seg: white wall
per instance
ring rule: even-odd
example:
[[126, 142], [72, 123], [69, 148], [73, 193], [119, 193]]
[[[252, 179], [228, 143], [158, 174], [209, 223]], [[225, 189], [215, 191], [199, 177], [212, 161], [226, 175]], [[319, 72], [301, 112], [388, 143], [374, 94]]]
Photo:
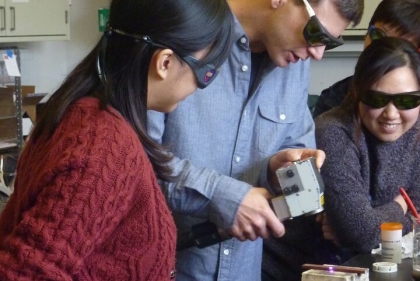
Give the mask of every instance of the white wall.
[[322, 90], [330, 86], [336, 82], [353, 74], [358, 57], [363, 49], [363, 37], [359, 40], [355, 41], [345, 41], [344, 45], [338, 48], [326, 52], [322, 60], [318, 61], [311, 60], [311, 77], [309, 89], [309, 93], [315, 95], [319, 95]]
[[323, 89], [327, 88], [336, 82], [353, 74], [355, 65], [357, 59], [353, 57], [341, 57], [339, 58], [335, 57], [333, 58], [325, 57], [320, 61], [311, 61], [311, 72], [309, 90], [309, 94], [315, 95], [319, 95]]
[[[111, 0], [69, 0], [71, 4], [70, 9], [70, 40], [66, 41], [54, 41], [22, 43], [12, 44], [18, 46], [21, 50], [21, 60], [22, 85], [35, 85], [37, 93], [51, 93], [59, 86], [65, 77], [74, 67], [94, 46], [98, 41], [101, 35], [98, 29], [97, 16], [97, 10], [101, 7], [108, 7]], [[356, 63], [357, 57], [363, 47], [361, 41], [350, 42], [326, 54], [321, 61], [311, 61], [311, 81], [309, 89], [309, 94], [319, 94], [323, 89], [344, 78], [352, 74]]]
[[94, 46], [98, 41], [101, 35], [98, 29], [97, 10], [101, 7], [108, 7], [111, 0], [69, 0], [70, 5], [70, 40], [66, 41], [57, 41], [33, 42], [10, 44], [3, 43], [2, 46], [19, 46], [21, 53], [21, 63], [22, 85], [35, 85], [37, 93], [49, 93], [53, 91], [57, 88], [68, 73]]

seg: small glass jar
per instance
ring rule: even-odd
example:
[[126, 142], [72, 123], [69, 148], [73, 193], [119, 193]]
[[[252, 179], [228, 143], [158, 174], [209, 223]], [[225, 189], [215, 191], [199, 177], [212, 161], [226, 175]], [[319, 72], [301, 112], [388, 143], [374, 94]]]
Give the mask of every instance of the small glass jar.
[[414, 280], [420, 280], [420, 221], [414, 217], [412, 215], [413, 227], [413, 260], [412, 258], [413, 265], [412, 276]]

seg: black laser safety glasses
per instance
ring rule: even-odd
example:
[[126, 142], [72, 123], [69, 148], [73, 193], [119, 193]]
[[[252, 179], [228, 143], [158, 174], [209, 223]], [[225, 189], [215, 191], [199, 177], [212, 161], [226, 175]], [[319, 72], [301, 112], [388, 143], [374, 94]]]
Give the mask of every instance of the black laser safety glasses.
[[330, 34], [320, 22], [316, 16], [314, 11], [310, 5], [307, 0], [303, 0], [304, 3], [310, 17], [310, 18], [303, 31], [304, 38], [309, 45], [314, 47], [321, 46], [326, 46], [325, 50], [330, 50], [344, 44], [344, 42], [341, 36], [337, 38]]
[[385, 37], [387, 37], [386, 33], [382, 29], [378, 28], [373, 25], [370, 25], [368, 29], [368, 34], [369, 36], [372, 41], [375, 40]]
[[[210, 83], [214, 81], [219, 72], [219, 70], [212, 64], [202, 64], [199, 60], [192, 56], [188, 55], [189, 56], [180, 56], [182, 60], [186, 62], [193, 71], [197, 79], [197, 84], [198, 88], [203, 89], [207, 87]], [[110, 27], [108, 27], [109, 32], [114, 32], [120, 35], [127, 36], [139, 40], [143, 41], [155, 47], [159, 48], [170, 49], [170, 48], [160, 44], [153, 42], [149, 36], [141, 36], [124, 32], [124, 31]]]
[[370, 107], [378, 109], [385, 107], [388, 103], [392, 101], [395, 107], [399, 110], [407, 110], [417, 108], [420, 104], [420, 90], [416, 91], [393, 94], [389, 94], [378, 91], [370, 90], [361, 97], [361, 102], [366, 105]]

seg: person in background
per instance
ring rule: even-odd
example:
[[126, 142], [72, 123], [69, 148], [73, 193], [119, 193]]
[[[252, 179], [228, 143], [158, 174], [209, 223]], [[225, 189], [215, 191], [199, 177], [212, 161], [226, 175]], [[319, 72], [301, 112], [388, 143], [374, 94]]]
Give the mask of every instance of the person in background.
[[[366, 47], [373, 40], [387, 36], [394, 37], [400, 37], [409, 40], [420, 49], [420, 0], [384, 0], [379, 3], [370, 21], [368, 31], [365, 37], [364, 46]], [[352, 77], [352, 75], [338, 82], [326, 89], [322, 91], [315, 105], [313, 113], [314, 118], [336, 106], [340, 105], [348, 92]]]
[[190, 232], [192, 226], [209, 221], [226, 230], [235, 238], [201, 249], [193, 247], [177, 253], [177, 268], [179, 280], [257, 281], [261, 279], [262, 249], [262, 238], [282, 236], [286, 230], [271, 209], [268, 200], [272, 197], [267, 188], [275, 193], [279, 186], [275, 172], [278, 168], [300, 159], [315, 155], [318, 168], [322, 164], [324, 153], [315, 149], [313, 120], [307, 105], [309, 74], [309, 58], [320, 60], [324, 51], [343, 44], [340, 34], [352, 22], [356, 25], [360, 20], [363, 9], [363, 0], [319, 0], [315, 1], [289, 0], [227, 0], [235, 16], [235, 42], [232, 54], [221, 68], [221, 77], [209, 87], [191, 96], [174, 111], [168, 114], [149, 111], [149, 134], [157, 141], [171, 147], [175, 157], [171, 163], [175, 175], [179, 176], [179, 182], [161, 182], [168, 203], [174, 214], [179, 233]]
[[324, 207], [329, 227], [325, 235], [327, 239], [333, 239], [336, 244], [358, 253], [366, 253], [379, 246], [380, 240], [380, 225], [384, 222], [400, 222], [403, 226], [403, 235], [412, 231], [412, 222], [407, 211], [407, 205], [399, 191], [400, 186], [404, 188], [413, 201], [415, 206], [420, 206], [420, 191], [418, 184], [420, 177], [418, 170], [420, 163], [420, 55], [417, 47], [407, 40], [393, 37], [385, 37], [373, 41], [362, 53], [358, 60], [349, 93], [343, 103], [315, 119], [317, 146], [326, 152], [326, 159], [320, 171], [325, 184], [325, 203]]
[[[169, 163], [171, 157], [162, 146], [154, 142], [147, 134], [147, 109], [165, 112], [175, 110], [179, 102], [199, 88], [204, 88], [214, 81], [219, 67], [229, 54], [232, 44], [233, 16], [225, 0], [177, 0], [112, 0], [110, 8], [109, 24], [100, 41], [69, 75], [47, 103], [20, 157], [14, 191], [0, 218], [0, 280], [169, 280], [175, 278], [176, 227], [156, 179], [173, 180]], [[199, 25], [206, 26], [197, 31]]]

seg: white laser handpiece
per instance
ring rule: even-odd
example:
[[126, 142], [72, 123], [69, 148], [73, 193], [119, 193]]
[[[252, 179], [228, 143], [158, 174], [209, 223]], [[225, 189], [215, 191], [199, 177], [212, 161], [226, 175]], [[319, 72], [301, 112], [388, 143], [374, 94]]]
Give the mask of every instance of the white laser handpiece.
[[311, 215], [323, 211], [324, 197], [324, 183], [318, 170], [315, 165], [315, 157], [311, 157], [307, 159], [296, 161], [291, 165], [277, 170], [276, 173], [283, 194], [271, 200], [272, 206], [277, 216], [281, 221], [303, 215]]

